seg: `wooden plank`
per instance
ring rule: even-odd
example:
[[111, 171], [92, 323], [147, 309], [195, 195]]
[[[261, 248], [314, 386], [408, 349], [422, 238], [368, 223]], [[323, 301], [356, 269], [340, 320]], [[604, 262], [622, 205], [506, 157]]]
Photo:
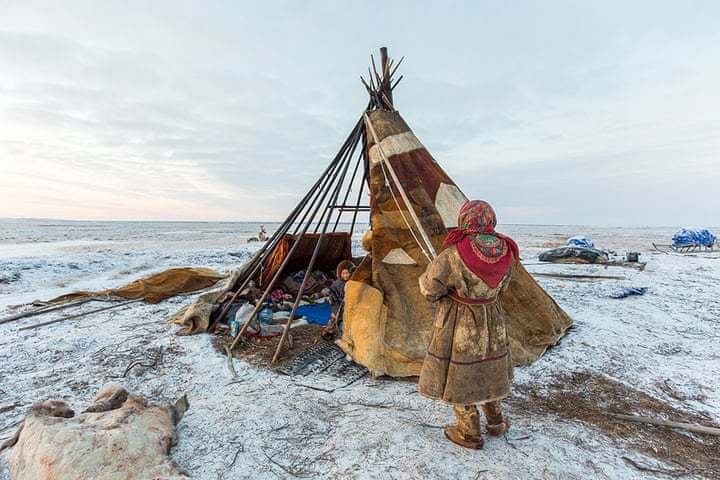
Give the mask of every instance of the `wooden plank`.
[[716, 436], [720, 436], [720, 428], [693, 424], [682, 422], [671, 421], [636, 415], [629, 415], [610, 413], [609, 415], [615, 418], [636, 423], [643, 423], [663, 427], [680, 429], [696, 433], [707, 434]]

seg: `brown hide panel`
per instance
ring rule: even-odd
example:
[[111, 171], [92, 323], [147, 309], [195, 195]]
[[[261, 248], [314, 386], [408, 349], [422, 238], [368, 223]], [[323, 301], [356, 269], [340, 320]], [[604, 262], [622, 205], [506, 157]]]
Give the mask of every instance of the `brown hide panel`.
[[408, 153], [393, 156], [389, 159], [402, 185], [408, 193], [417, 190], [422, 190], [429, 198], [433, 208], [436, 194], [441, 183], [452, 185], [456, 185], [447, 175], [429, 153], [426, 149], [422, 148]]
[[[435, 313], [433, 305], [421, 295], [418, 284], [418, 277], [425, 271], [425, 266], [407, 265], [392, 265], [375, 260], [373, 270], [374, 285], [382, 290], [384, 294], [384, 303], [387, 308], [387, 321], [385, 325], [384, 342], [389, 354], [395, 362], [408, 364], [422, 362], [430, 336], [433, 318]], [[402, 375], [409, 375], [420, 373], [412, 369]]]
[[[351, 251], [351, 239], [348, 232], [337, 232], [325, 234], [313, 269], [328, 272], [334, 272], [338, 264], [344, 260], [352, 260]], [[286, 274], [306, 269], [312, 256], [315, 246], [320, 238], [320, 234], [305, 234], [296, 248], [284, 270]], [[287, 234], [282, 238], [272, 254], [265, 260], [262, 276], [262, 286], [266, 286], [268, 281], [275, 275], [297, 239], [294, 235]]]
[[[373, 231], [372, 252], [375, 257], [384, 258], [391, 249], [402, 248], [419, 264], [427, 265], [427, 261], [408, 227], [408, 223], [413, 227], [416, 235], [421, 238], [399, 192], [394, 191], [395, 197], [387, 186], [383, 169], [379, 163], [371, 166], [370, 185], [373, 202], [371, 206], [371, 222]], [[427, 158], [427, 152], [424, 149], [392, 156], [390, 162], [402, 184], [416, 214], [423, 228], [430, 238], [436, 250], [441, 248], [446, 231], [441, 218], [434, 205], [434, 199], [430, 197], [421, 178], [429, 166], [426, 161], [423, 169], [416, 168], [416, 160]], [[439, 174], [434, 177], [428, 175], [429, 182], [434, 184], [436, 179], [445, 174]]]
[[359, 282], [370, 285], [372, 285], [372, 255], [366, 255], [359, 264], [354, 271], [351, 277], [351, 280]]
[[[380, 141], [387, 137], [398, 134], [411, 131], [410, 127], [406, 123], [398, 112], [392, 112], [384, 110], [376, 110], [369, 113], [375, 131]], [[374, 144], [374, 140], [370, 134], [368, 134], [368, 147]]]
[[542, 288], [521, 264], [513, 269], [509, 286], [502, 296], [502, 306], [506, 313], [507, 328], [514, 365], [530, 364], [541, 356], [548, 347], [556, 344], [572, 324], [572, 320], [561, 307]]

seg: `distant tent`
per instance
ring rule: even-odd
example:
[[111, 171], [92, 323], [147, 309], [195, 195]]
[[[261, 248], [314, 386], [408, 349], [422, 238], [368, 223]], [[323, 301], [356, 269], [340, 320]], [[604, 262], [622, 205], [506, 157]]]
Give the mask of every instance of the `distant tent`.
[[[252, 315], [255, 315], [283, 275], [304, 268], [306, 275], [295, 298], [291, 314], [274, 359], [278, 358], [310, 273], [320, 265], [330, 266], [350, 257], [350, 240], [360, 212], [369, 212], [372, 235], [368, 240], [369, 253], [363, 258], [347, 285], [343, 315], [344, 331], [337, 344], [357, 362], [378, 373], [400, 376], [418, 375], [425, 352], [433, 317], [433, 306], [420, 295], [417, 279], [440, 249], [448, 228], [455, 226], [457, 214], [466, 197], [423, 146], [393, 106], [393, 90], [401, 78], [393, 82], [393, 76], [402, 60], [395, 65], [381, 48], [381, 69], [370, 73], [369, 81], [362, 80], [371, 98], [368, 106], [333, 160], [310, 190], [244, 269], [229, 290], [230, 295], [222, 295], [206, 329], [225, 317], [232, 304], [253, 281], [263, 292]], [[532, 362], [561, 337], [572, 322], [568, 316], [521, 266], [513, 274], [508, 292], [502, 303], [509, 316], [509, 331], [512, 353], [516, 364]], [[369, 205], [362, 205], [365, 189], [369, 189]], [[348, 232], [337, 232], [339, 226], [348, 224]], [[242, 328], [235, 342], [246, 332]]]

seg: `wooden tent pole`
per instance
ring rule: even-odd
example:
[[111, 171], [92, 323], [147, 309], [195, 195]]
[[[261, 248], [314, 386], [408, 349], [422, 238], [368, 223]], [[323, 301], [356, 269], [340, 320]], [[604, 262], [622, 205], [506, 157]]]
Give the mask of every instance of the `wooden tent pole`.
[[[355, 142], [352, 146], [347, 156], [347, 160], [341, 174], [338, 184], [340, 186], [343, 184], [353, 156], [357, 146], [359, 142]], [[332, 212], [332, 206], [337, 204], [337, 199], [339, 195], [339, 186], [332, 196], [326, 208], [331, 210], [330, 215]], [[321, 223], [319, 219], [313, 232], [313, 233], [317, 233]], [[322, 216], [321, 214], [321, 219], [324, 218], [324, 211]]]
[[[342, 162], [337, 157], [333, 163], [333, 168], [330, 173], [322, 184], [318, 193], [309, 205], [300, 223], [302, 224], [310, 211], [315, 207], [315, 211], [306, 224], [305, 228], [287, 253], [285, 258], [267, 286], [259, 302], [258, 301], [249, 318], [241, 328], [238, 334], [234, 340], [231, 349], [235, 346], [239, 338], [244, 335], [251, 322], [252, 318], [257, 314], [267, 297], [271, 288], [289, 261], [289, 259], [299, 243], [312, 220], [322, 201], [318, 202], [319, 195], [328, 187], [327, 179], [336, 175]], [[297, 230], [292, 234], [297, 236]], [[262, 265], [261, 261], [258, 265]], [[271, 253], [274, 253], [274, 248]]]
[[[223, 319], [236, 300], [262, 266], [262, 260], [266, 251], [268, 251], [268, 246], [273, 251], [278, 242], [286, 232], [292, 222], [291, 217], [288, 217], [283, 225], [279, 228], [276, 231], [266, 245], [255, 254], [243, 271], [238, 281], [242, 278], [240, 285], [233, 294], [229, 301], [226, 302], [219, 315], [210, 321], [207, 331], [211, 331], [215, 324]], [[294, 212], [290, 212], [292, 217]]]
[[720, 428], [694, 424], [683, 422], [670, 421], [644, 416], [609, 413], [610, 416], [623, 420], [632, 422], [649, 424], [657, 426], [681, 429], [695, 433], [699, 433], [720, 436]]
[[252, 259], [248, 265], [244, 270], [243, 275], [244, 279], [231, 298], [225, 305], [219, 315], [208, 325], [208, 331], [219, 321], [223, 319], [237, 298], [246, 287], [262, 266], [267, 251], [273, 252], [280, 241], [289, 229], [297, 216], [307, 202], [308, 197], [314, 193], [320, 182], [318, 181], [311, 189], [306, 196], [296, 207], [286, 219], [284, 223], [273, 234], [270, 239]]
[[[290, 228], [297, 217], [307, 204], [311, 197], [315, 194], [315, 199], [310, 203], [313, 204], [317, 198], [316, 192], [324, 188], [329, 177], [340, 162], [342, 150], [346, 150], [356, 132], [362, 126], [362, 119], [355, 126], [341, 148], [341, 150], [335, 158], [321, 175], [315, 183], [286, 219], [284, 223], [273, 234], [270, 239], [253, 259], [245, 270], [248, 273], [240, 286], [223, 308], [220, 314], [209, 324], [208, 331], [215, 324], [223, 319], [238, 297], [261, 267], [268, 251], [272, 253]], [[305, 219], [312, 206], [311, 206], [300, 221], [300, 225]]]
[[301, 218], [296, 224], [294, 229], [291, 235], [296, 235], [299, 231], [310, 213], [315, 205], [317, 200], [324, 190], [325, 188], [329, 188], [328, 185], [329, 179], [336, 173], [336, 169], [339, 169], [342, 162], [340, 158], [335, 158], [335, 164], [333, 170], [328, 173], [323, 180], [322, 184], [315, 194], [313, 199], [308, 203], [308, 208], [304, 212]]
[[[230, 347], [231, 351], [236, 345], [240, 338], [244, 335], [253, 319], [262, 306], [270, 292], [271, 289], [279, 277], [303, 238], [319, 209], [330, 190], [329, 186], [335, 181], [340, 170], [340, 167], [333, 171], [332, 178], [327, 188], [323, 193], [313, 212], [296, 239], [293, 245], [287, 253], [285, 258], [266, 288], [247, 320], [238, 333]], [[352, 137], [354, 143], [358, 141], [359, 123], [353, 131]], [[343, 156], [338, 165], [342, 165], [343, 161], [347, 161], [347, 156]]]
[[[239, 340], [246, 332], [255, 316], [262, 307], [272, 288], [288, 263], [294, 252], [301, 242], [303, 238], [314, 218], [329, 190], [329, 187], [323, 194], [322, 198], [316, 207], [312, 215], [305, 224], [302, 230], [298, 235], [289, 251], [287, 253], [280, 266], [266, 287], [261, 297], [257, 302], [253, 310], [235, 338], [230, 348], [232, 351]], [[335, 178], [340, 169], [334, 171]], [[298, 299], [300, 294], [299, 292]]]
[[427, 234], [423, 228], [417, 215], [389, 160], [386, 156], [383, 150], [376, 132], [368, 115], [365, 112], [364, 116], [366, 124], [372, 135], [381, 157], [388, 170], [389, 173], [406, 206], [408, 211], [413, 219], [432, 257], [430, 260], [438, 256]]
[[[366, 143], [367, 132], [363, 121], [360, 133], [362, 147], [359, 154], [358, 163], [353, 172], [352, 178], [348, 186], [348, 189], [342, 203], [345, 206], [350, 193], [360, 164], [361, 162], [363, 166], [363, 176], [361, 180], [360, 191], [359, 196], [364, 188], [364, 182], [367, 174]], [[350, 234], [352, 237], [352, 227], [354, 227], [356, 216], [357, 218], [357, 208], [360, 204], [358, 200], [354, 214]], [[335, 232], [343, 212], [340, 210], [332, 231]], [[371, 108], [373, 104], [371, 99], [368, 103], [366, 110]]]
[[390, 78], [388, 64], [388, 53], [386, 47], [380, 47], [381, 61], [381, 67], [383, 74], [382, 80], [382, 84], [380, 88], [382, 92], [387, 99], [389, 103], [389, 107], [393, 108], [393, 103], [392, 90], [390, 87]]
[[[346, 154], [348, 149], [352, 144], [353, 139], [357, 133], [358, 129], [362, 128], [362, 120], [355, 124], [355, 126], [345, 141], [334, 159], [335, 165], [339, 165]], [[334, 174], [334, 169], [333, 171], [324, 175], [323, 183], [315, 197], [311, 203], [314, 205], [317, 198], [326, 186], [330, 178]], [[292, 234], [295, 235], [298, 231], [307, 217], [308, 213], [312, 210], [312, 206], [307, 209]]]
[[[343, 198], [342, 205], [345, 206], [348, 198], [352, 189], [353, 184], [357, 175], [362, 158], [362, 152], [358, 157], [358, 159], [353, 170], [351, 177], [348, 183], [348, 187]], [[337, 228], [343, 213], [342, 209], [339, 209], [332, 231], [335, 232]]]
[[319, 252], [319, 248], [325, 237], [325, 228], [324, 228], [316, 244], [301, 284], [300, 286], [289, 317], [288, 318], [284, 327], [283, 332], [272, 359], [271, 364], [274, 364], [277, 360], [288, 335], [292, 322], [294, 319], [308, 279], [310, 277]]
[[[368, 143], [367, 140], [367, 128], [363, 128], [362, 132], [363, 134], [363, 148], [361, 153], [363, 165], [363, 178], [362, 178], [356, 202], [356, 209], [353, 215], [350, 231], [351, 238], [352, 237], [356, 223], [358, 211], [362, 199], [362, 195], [366, 184], [368, 185], [368, 189], [370, 188], [369, 183], [370, 181], [369, 176], [370, 166], [368, 152], [366, 147]], [[371, 208], [371, 200], [369, 203]]]
[[354, 212], [350, 230], [350, 236], [352, 237], [357, 218], [358, 211], [361, 201], [366, 181], [368, 181], [368, 173], [366, 170], [361, 181], [360, 187], [357, 198], [356, 207]]

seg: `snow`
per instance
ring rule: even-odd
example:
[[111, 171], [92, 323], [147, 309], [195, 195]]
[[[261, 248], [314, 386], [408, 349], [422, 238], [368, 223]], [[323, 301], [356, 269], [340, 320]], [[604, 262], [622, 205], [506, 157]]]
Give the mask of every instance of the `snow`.
[[[29, 405], [45, 398], [62, 398], [78, 409], [87, 405], [100, 386], [110, 381], [122, 381], [128, 390], [158, 401], [172, 401], [187, 391], [191, 406], [179, 426], [179, 442], [170, 455], [195, 478], [438, 478], [442, 479], [653, 478], [622, 461], [625, 454], [648, 466], [658, 463], [583, 424], [554, 417], [540, 417], [508, 409], [513, 425], [506, 439], [488, 439], [482, 451], [467, 451], [445, 441], [440, 427], [452, 421], [450, 408], [419, 396], [413, 381], [365, 378], [329, 393], [305, 387], [301, 381], [235, 360], [236, 379], [230, 379], [225, 357], [214, 350], [209, 335], [178, 337], [163, 320], [195, 296], [173, 298], [154, 306], [140, 303], [33, 330], [19, 331], [21, 327], [61, 316], [63, 311], [0, 326], [0, 407], [17, 403], [22, 406], [0, 414], [0, 440], [10, 436]], [[650, 241], [665, 243], [675, 229], [622, 229], [558, 226], [508, 226], [498, 229], [518, 239], [524, 262], [530, 272], [618, 275], [624, 280], [576, 281], [537, 277], [541, 284], [574, 319], [575, 326], [559, 345], [530, 367], [516, 369], [516, 384], [547, 382], [564, 372], [593, 371], [631, 385], [676, 407], [720, 417], [720, 391], [717, 386], [720, 356], [716, 347], [720, 336], [720, 256], [701, 255], [689, 257], [653, 253]], [[14, 312], [8, 306], [83, 288], [99, 289], [120, 285], [137, 277], [173, 266], [205, 266], [225, 270], [237, 267], [257, 246], [244, 241], [257, 231], [258, 224], [157, 224], [96, 222], [32, 224], [26, 221], [0, 221], [0, 317]], [[598, 246], [623, 254], [629, 250], [640, 251], [646, 270], [592, 266], [539, 265], [536, 253], [578, 234], [591, 236]], [[649, 287], [648, 294], [617, 300], [608, 296], [624, 286]], [[158, 347], [164, 352], [156, 367], [135, 366], [124, 379], [123, 372], [132, 361], [150, 359]], [[670, 397], [659, 387], [664, 381], [686, 395], [687, 401]], [[6, 452], [0, 458], [0, 480], [8, 479]], [[91, 302], [73, 311], [86, 311], [100, 306]]]

